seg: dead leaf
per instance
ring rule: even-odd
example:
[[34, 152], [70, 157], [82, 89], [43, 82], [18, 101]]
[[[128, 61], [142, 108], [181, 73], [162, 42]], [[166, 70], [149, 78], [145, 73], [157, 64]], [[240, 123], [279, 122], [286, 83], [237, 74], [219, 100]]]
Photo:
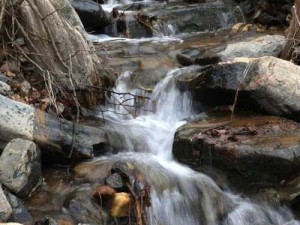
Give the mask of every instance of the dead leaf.
[[4, 74], [8, 77], [16, 77], [16, 74], [8, 70], [9, 71], [5, 71]]

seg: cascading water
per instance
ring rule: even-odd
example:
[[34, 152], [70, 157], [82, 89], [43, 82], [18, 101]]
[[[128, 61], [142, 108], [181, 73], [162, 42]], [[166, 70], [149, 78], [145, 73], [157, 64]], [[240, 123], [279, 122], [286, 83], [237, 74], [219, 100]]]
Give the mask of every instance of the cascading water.
[[[174, 69], [169, 72], [162, 81], [158, 83], [151, 94], [135, 89], [131, 81], [131, 72], [125, 73], [118, 78], [115, 89], [109, 98], [109, 103], [99, 116], [104, 116], [106, 123], [106, 128], [112, 145], [125, 151], [111, 157], [116, 160], [132, 161], [137, 164], [146, 177], [151, 186], [151, 197], [152, 205], [149, 209], [148, 220], [151, 225], [193, 225], [206, 224], [211, 225], [215, 224], [232, 225], [263, 225], [267, 224], [282, 225], [296, 225], [300, 224], [285, 207], [272, 207], [268, 205], [260, 205], [220, 189], [212, 179], [205, 175], [194, 171], [180, 164], [173, 160], [171, 152], [174, 135], [177, 128], [184, 123], [183, 119], [193, 115], [190, 93], [179, 91], [176, 86], [176, 79], [179, 74], [180, 69]], [[182, 68], [186, 70], [194, 70], [195, 66]], [[135, 96], [144, 96], [138, 98]]]

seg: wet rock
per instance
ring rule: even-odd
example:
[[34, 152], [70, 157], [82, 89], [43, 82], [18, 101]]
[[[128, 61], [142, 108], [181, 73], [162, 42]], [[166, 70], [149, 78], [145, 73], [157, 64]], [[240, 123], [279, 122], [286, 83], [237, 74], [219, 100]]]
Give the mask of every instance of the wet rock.
[[78, 223], [76, 220], [69, 215], [58, 211], [49, 211], [45, 212], [41, 211], [31, 211], [34, 217], [35, 225], [48, 225], [52, 224], [65, 225], [77, 225]]
[[11, 90], [10, 86], [4, 82], [0, 81], [0, 94], [4, 95], [8, 95]]
[[279, 188], [278, 189], [276, 194], [279, 196], [280, 201], [286, 204], [288, 204], [294, 208], [299, 209], [300, 207], [300, 201], [299, 203], [300, 197], [300, 178], [299, 176], [285, 183]]
[[105, 179], [107, 185], [108, 185], [117, 190], [118, 192], [118, 190], [122, 190], [123, 186], [123, 181], [121, 175], [118, 174], [118, 173], [114, 173], [110, 175]]
[[300, 163], [299, 159], [300, 155], [300, 125], [293, 121], [278, 117], [270, 116], [263, 116], [246, 113], [237, 114], [232, 121], [230, 113], [222, 113], [209, 114], [205, 117], [197, 121], [190, 122], [179, 128], [175, 136], [173, 147], [173, 153], [176, 159], [191, 166], [209, 165], [229, 171], [236, 171], [244, 177], [249, 178], [248, 182], [255, 180], [260, 181], [280, 183], [282, 179], [286, 179], [299, 169]]
[[195, 60], [201, 53], [202, 52], [197, 49], [186, 49], [181, 53], [177, 54], [176, 57], [179, 63], [183, 66], [189, 66], [195, 64]]
[[55, 192], [48, 190], [39, 190], [34, 195], [30, 197], [26, 200], [26, 204], [30, 212], [35, 211], [43, 211], [60, 210], [64, 200], [65, 196], [68, 192], [64, 191], [66, 190], [62, 190], [59, 192]]
[[78, 222], [78, 223], [99, 224], [106, 224], [107, 216], [102, 209], [102, 207], [95, 202], [91, 197], [92, 197], [91, 190], [88, 188], [81, 188], [83, 189], [76, 190], [71, 193], [66, 199], [64, 203], [64, 207], [68, 214], [75, 218]]
[[117, 173], [122, 177], [132, 184], [134, 183], [135, 178], [135, 174], [136, 174], [138, 170], [135, 164], [131, 162], [121, 161], [115, 162], [111, 169], [111, 173]]
[[221, 63], [213, 67], [208, 68], [204, 71], [198, 73], [194, 78], [182, 79], [180, 83], [185, 85], [193, 94], [195, 100], [211, 106], [222, 105], [232, 105], [234, 101], [234, 96], [239, 88], [238, 107], [245, 108], [257, 111], [261, 111], [276, 115], [289, 117], [296, 120], [300, 119], [300, 105], [298, 101], [300, 93], [294, 88], [299, 86], [300, 68], [292, 63], [273, 57], [261, 57], [252, 59], [246, 58], [237, 58], [232, 61]]
[[216, 63], [220, 62], [220, 57], [215, 54], [214, 52], [207, 50], [203, 50], [201, 51], [197, 49], [186, 49], [181, 53], [177, 54], [176, 57], [179, 63], [184, 66], [189, 66], [194, 64], [201, 65], [218, 64]]
[[115, 72], [116, 76], [118, 76], [128, 71], [132, 71], [130, 78], [131, 84], [134, 88], [136, 88], [147, 91], [152, 91], [154, 87], [160, 80], [164, 78], [168, 71], [172, 68], [177, 66], [179, 64], [173, 58], [167, 55], [169, 47], [178, 43], [178, 40], [163, 41], [155, 40], [136, 41], [116, 40], [114, 41], [106, 42], [104, 51], [102, 44], [97, 46], [97, 53], [104, 63]]
[[0, 137], [1, 141], [6, 143], [15, 138], [21, 138], [30, 140], [34, 140], [45, 153], [53, 153], [58, 152], [65, 157], [78, 158], [78, 157], [85, 158], [92, 157], [93, 155], [95, 145], [105, 142], [106, 138], [104, 132], [100, 129], [79, 124], [77, 125], [69, 121], [57, 118], [57, 117], [38, 110], [28, 105], [18, 102], [12, 100], [0, 95]]
[[291, 12], [291, 8], [293, 4], [293, 1], [287, 0], [280, 0], [276, 1], [268, 0], [236, 0], [240, 5], [241, 8], [245, 14], [248, 18], [249, 21], [259, 23], [263, 25], [268, 27], [273, 26], [285, 27], [288, 23], [286, 20], [287, 15]]
[[150, 13], [156, 16], [158, 21], [162, 18], [162, 23], [172, 25], [177, 28], [177, 32], [183, 33], [186, 32], [190, 32], [210, 30], [210, 31], [219, 29], [220, 28], [228, 27], [238, 22], [242, 22], [238, 10], [235, 14], [235, 10], [231, 8], [222, 1], [217, 1], [211, 2], [201, 3], [183, 5], [182, 3], [178, 4], [167, 4], [163, 7], [154, 7], [153, 9], [149, 9]]
[[73, 169], [75, 177], [84, 181], [87, 181], [91, 183], [104, 183], [105, 179], [109, 173], [114, 162], [115, 161], [107, 160], [100, 160], [102, 161], [94, 162], [86, 162], [79, 164]]
[[221, 61], [219, 56], [214, 55], [212, 54], [206, 53], [196, 59], [195, 62], [195, 64], [200, 65], [205, 65], [216, 64], [220, 62]]
[[25, 207], [22, 201], [17, 197], [12, 194], [8, 193], [7, 196], [11, 206], [12, 206], [12, 213], [9, 220], [12, 221], [20, 223], [25, 225], [29, 225], [33, 224], [33, 218]]
[[[150, 18], [146, 15], [139, 15], [141, 14], [137, 13], [134, 15], [122, 13], [117, 12], [117, 17], [112, 19], [112, 21], [111, 25], [105, 27], [105, 33], [111, 36], [117, 37], [134, 38], [141, 38], [152, 37], [153, 35], [153, 31], [151, 27]], [[112, 10], [111, 14], [114, 12]]]
[[1, 184], [0, 186], [0, 222], [6, 222], [9, 218], [12, 212], [12, 209], [4, 193]]
[[185, 0], [185, 2], [190, 3], [204, 3], [207, 1], [205, 0]]
[[20, 139], [14, 139], [10, 142], [9, 142], [3, 151], [0, 158], [0, 182], [6, 186], [10, 190], [18, 195], [22, 197], [30, 195], [41, 183], [41, 166], [40, 151], [37, 145], [31, 141]]
[[[123, 7], [119, 7], [111, 12], [114, 22], [106, 31], [107, 34], [115, 36], [128, 37], [132, 38], [171, 35], [190, 32], [205, 31], [207, 30], [214, 31], [220, 28], [227, 28], [238, 22], [243, 22], [242, 14], [239, 10], [230, 6], [222, 1], [204, 1], [200, 0], [192, 4], [179, 2], [165, 3], [154, 2], [148, 3], [140, 3], [139, 7], [132, 7], [132, 5]], [[191, 0], [190, 3], [195, 0]]]
[[98, 33], [102, 31], [105, 26], [109, 24], [109, 22], [110, 22], [102, 8], [101, 5], [91, 0], [73, 0], [71, 3], [74, 8], [78, 14], [87, 32]]

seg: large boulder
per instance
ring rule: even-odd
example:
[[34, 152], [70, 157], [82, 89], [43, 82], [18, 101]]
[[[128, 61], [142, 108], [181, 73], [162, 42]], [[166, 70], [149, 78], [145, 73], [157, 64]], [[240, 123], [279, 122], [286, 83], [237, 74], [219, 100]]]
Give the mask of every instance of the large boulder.
[[282, 179], [286, 179], [295, 173], [300, 167], [300, 124], [293, 121], [278, 117], [272, 116], [264, 116], [247, 113], [242, 113], [235, 115], [233, 120], [230, 113], [222, 112], [210, 113], [184, 125], [177, 130], [173, 146], [173, 154], [176, 159], [181, 162], [197, 168], [206, 165], [222, 169], [228, 172], [232, 171], [247, 179], [247, 182], [273, 182], [278, 184]]
[[198, 73], [194, 73], [194, 77], [190, 75], [186, 77], [182, 76], [179, 81], [179, 85], [183, 88], [190, 90], [193, 94], [195, 100], [212, 106], [221, 105], [233, 105], [237, 89], [239, 91], [237, 102], [238, 107], [246, 108], [257, 111], [263, 111], [275, 115], [289, 117], [296, 120], [300, 120], [300, 106], [299, 101], [300, 93], [298, 89], [300, 82], [300, 67], [286, 61], [273, 57], [261, 57], [259, 58], [239, 58], [210, 67], [202, 67]]
[[7, 144], [1, 155], [0, 160], [0, 182], [3, 184], [11, 191], [22, 197], [27, 196], [33, 192], [41, 183], [41, 158], [40, 151], [37, 145], [31, 141], [26, 140], [18, 138], [13, 140]]
[[0, 95], [0, 142], [6, 143], [15, 138], [21, 138], [33, 141], [39, 145], [40, 148], [46, 152], [53, 152], [53, 151], [61, 153], [63, 156], [71, 158], [89, 158], [93, 156], [95, 151], [101, 144], [105, 144], [106, 140], [104, 131], [98, 128], [91, 127], [73, 123], [66, 120], [57, 118], [57, 117], [38, 110], [28, 105], [18, 102], [12, 100]]
[[102, 8], [101, 5], [91, 0], [72, 0], [71, 3], [74, 8], [78, 14], [87, 32], [98, 33], [102, 31], [104, 27], [110, 23], [110, 22]]

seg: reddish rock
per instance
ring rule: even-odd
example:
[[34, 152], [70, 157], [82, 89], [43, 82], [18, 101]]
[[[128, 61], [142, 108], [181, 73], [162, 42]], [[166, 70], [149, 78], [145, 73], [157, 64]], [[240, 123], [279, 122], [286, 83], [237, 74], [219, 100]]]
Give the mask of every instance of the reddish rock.
[[272, 116], [265, 116], [246, 114], [237, 115], [231, 120], [230, 114], [224, 115], [224, 112], [212, 115], [205, 119], [191, 122], [181, 127], [176, 133], [173, 148], [173, 155], [180, 161], [193, 166], [209, 165], [229, 171], [236, 171], [244, 177], [258, 179], [264, 178], [264, 179], [277, 182], [288, 177], [299, 168], [300, 164], [299, 158], [300, 156], [300, 124], [293, 121], [278, 117]]

